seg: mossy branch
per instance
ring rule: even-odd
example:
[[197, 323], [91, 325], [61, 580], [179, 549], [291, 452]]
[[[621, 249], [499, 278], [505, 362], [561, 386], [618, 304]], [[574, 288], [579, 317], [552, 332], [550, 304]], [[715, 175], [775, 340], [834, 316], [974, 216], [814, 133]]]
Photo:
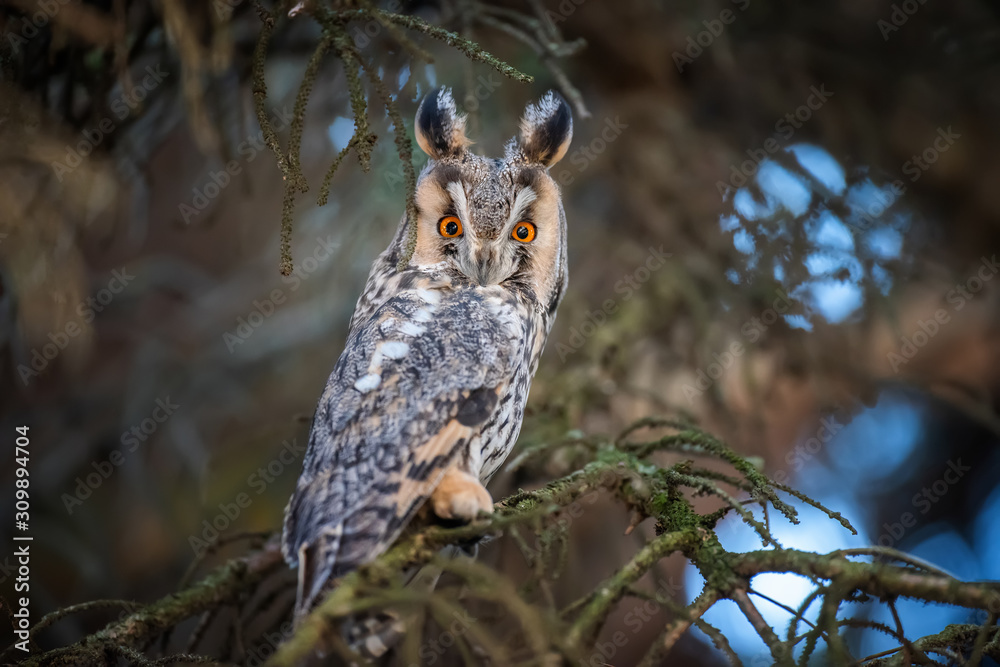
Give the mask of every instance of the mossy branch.
[[[632, 594], [631, 586], [670, 554], [681, 552], [700, 569], [706, 580], [705, 590], [693, 604], [679, 612], [673, 603], [667, 605], [676, 617], [647, 656], [646, 665], [669, 652], [678, 639], [692, 624], [705, 629], [723, 651], [735, 656], [722, 634], [699, 619], [718, 599], [732, 598], [768, 645], [776, 664], [791, 665], [793, 648], [800, 638], [782, 641], [765, 622], [747, 595], [752, 577], [769, 571], [791, 572], [829, 583], [816, 588], [827, 612], [808, 643], [810, 653], [824, 637], [835, 655], [850, 661], [839, 638], [836, 611], [840, 602], [859, 590], [873, 596], [906, 596], [985, 609], [1000, 604], [999, 591], [986, 584], [969, 584], [938, 574], [908, 567], [851, 562], [844, 553], [819, 554], [778, 549], [736, 554], [725, 552], [711, 529], [719, 514], [698, 515], [679, 489], [703, 490], [701, 482], [685, 461], [671, 469], [661, 469], [606, 443], [592, 448], [594, 461], [582, 469], [533, 492], [520, 492], [498, 503], [496, 519], [453, 531], [429, 530], [399, 545], [379, 561], [392, 572], [421, 563], [450, 539], [464, 539], [518, 526], [530, 526], [541, 517], [553, 517], [588, 493], [603, 488], [643, 515], [656, 518], [665, 531], [646, 544], [631, 561], [559, 615], [565, 625], [555, 629], [545, 650], [573, 659], [585, 654], [609, 613], [623, 596]], [[358, 592], [369, 571], [382, 570], [381, 564], [350, 575], [274, 658], [272, 665], [294, 665], [337, 628], [332, 619], [344, 619], [357, 612]], [[774, 497], [774, 485], [716, 439], [686, 432], [686, 441], [704, 444], [702, 452], [729, 462], [755, 481], [734, 479], [737, 487], [756, 491], [766, 499]], [[739, 502], [727, 494], [714, 494], [734, 508]], [[658, 439], [639, 448], [645, 453], [654, 452]], [[806, 605], [793, 613], [803, 621]], [[772, 539], [761, 526], [763, 542]]]
[[[535, 490], [518, 492], [496, 504], [493, 516], [458, 528], [417, 527], [375, 561], [347, 575], [279, 648], [268, 664], [292, 667], [319, 649], [357, 659], [341, 633], [341, 625], [362, 612], [405, 609], [412, 624], [425, 617], [442, 621], [473, 599], [492, 605], [512, 621], [526, 648], [520, 658], [506, 648], [508, 640], [495, 634], [492, 624], [471, 629], [460, 648], [468, 661], [479, 652], [507, 665], [553, 659], [577, 660], [593, 650], [597, 635], [622, 597], [639, 595], [660, 604], [672, 618], [645, 657], [643, 665], [660, 664], [690, 626], [701, 628], [736, 665], [739, 661], [722, 632], [701, 618], [719, 600], [732, 599], [769, 648], [774, 664], [789, 665], [801, 641], [803, 661], [825, 642], [830, 664], [856, 664], [839, 634], [844, 627], [864, 627], [896, 637], [902, 645], [891, 655], [872, 656], [873, 664], [917, 664], [927, 652], [942, 651], [979, 656], [1000, 656], [996, 619], [1000, 612], [1000, 584], [962, 582], [908, 555], [875, 547], [822, 554], [779, 548], [732, 554], [723, 548], [713, 528], [721, 516], [746, 504], [733, 493], [757, 495], [759, 504], [773, 506], [779, 488], [754, 466], [732, 452], [725, 444], [684, 424], [681, 438], [634, 441], [635, 429], [614, 440], [575, 437], [566, 441], [571, 448], [585, 444], [589, 461], [582, 468]], [[654, 520], [656, 532], [633, 557], [581, 599], [556, 609], [551, 598], [537, 604], [518, 593], [514, 582], [479, 563], [441, 558], [440, 550], [501, 533], [538, 536], [536, 547], [521, 537], [518, 543], [535, 565], [533, 577], [547, 576], [540, 560], [559, 557], [550, 548], [566, 535], [559, 516], [594, 501], [600, 494], [615, 499], [631, 511], [631, 526], [647, 518]], [[218, 611], [252, 595], [270, 571], [287, 574], [274, 539], [261, 551], [227, 564], [181, 592], [148, 605], [74, 645], [31, 656], [28, 665], [78, 664], [105, 653], [125, 657], [139, 664], [155, 664], [143, 648], [184, 620], [204, 614], [209, 621]], [[983, 626], [949, 626], [939, 635], [909, 642], [898, 628], [872, 625], [867, 619], [839, 618], [839, 607], [860, 594], [889, 603], [901, 597], [984, 610], [989, 618]], [[768, 626], [752, 600], [752, 578], [764, 573], [795, 573], [813, 580], [817, 587], [797, 609], [786, 608], [794, 617], [784, 638]], [[670, 555], [679, 553], [696, 566], [706, 582], [695, 602], [685, 607], [673, 600], [643, 594], [635, 585]], [[735, 474], [712, 472], [682, 461], [666, 469], [647, 460], [664, 442], [730, 463]], [[461, 580], [464, 598], [455, 597], [455, 587], [420, 594], [403, 587], [403, 573], [429, 564]], [[696, 513], [690, 496], [705, 493], [715, 497], [724, 507]], [[767, 526], [753, 520], [744, 506], [742, 519], [755, 525], [763, 544], [776, 543]], [[71, 612], [88, 608], [86, 604], [43, 619], [35, 633]], [[821, 599], [821, 613], [814, 624], [804, 615], [814, 599]], [[883, 560], [867, 563], [851, 559], [870, 555]], [[799, 622], [811, 626], [803, 635], [796, 634]], [[723, 492], [718, 484], [733, 486], [735, 492]], [[541, 449], [555, 456], [558, 446]]]

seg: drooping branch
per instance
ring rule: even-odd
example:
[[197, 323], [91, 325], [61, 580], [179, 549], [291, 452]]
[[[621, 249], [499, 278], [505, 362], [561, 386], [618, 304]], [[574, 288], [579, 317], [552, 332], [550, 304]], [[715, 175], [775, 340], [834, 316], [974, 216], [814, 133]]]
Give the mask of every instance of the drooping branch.
[[[282, 148], [269, 118], [266, 105], [267, 89], [264, 77], [268, 45], [279, 20], [257, 0], [253, 4], [263, 24], [253, 57], [252, 79], [255, 108], [266, 144], [274, 155], [285, 183], [281, 219], [280, 271], [288, 276], [294, 268], [291, 255], [291, 233], [296, 195], [307, 192], [309, 187], [300, 163], [300, 147], [306, 107], [317, 75], [327, 55], [335, 56], [343, 63], [355, 124], [353, 136], [332, 162], [323, 180], [318, 200], [320, 206], [328, 201], [331, 181], [347, 154], [353, 150], [363, 171], [369, 171], [371, 152], [378, 138], [368, 130], [367, 95], [356, 71], [360, 68], [391, 119], [405, 184], [407, 220], [416, 219], [415, 187], [416, 175], [412, 162], [412, 148], [408, 130], [396, 101], [377, 66], [358, 51], [350, 37], [349, 25], [357, 21], [375, 21], [414, 58], [431, 61], [431, 55], [407, 36], [406, 31], [415, 32], [459, 50], [469, 61], [482, 63], [513, 80], [527, 83], [534, 79], [485, 50], [475, 42], [417, 16], [381, 10], [364, 1], [360, 7], [342, 8], [319, 2], [298, 3], [289, 16], [308, 15], [322, 27], [322, 35], [305, 68], [292, 115], [288, 151]], [[543, 31], [545, 18], [531, 19], [539, 35], [547, 35], [546, 39], [537, 41], [508, 23], [486, 15], [488, 7], [474, 2], [466, 11], [519, 40], [531, 44], [583, 117], [589, 116], [581, 96], [554, 60], [576, 52], [584, 44], [575, 42], [572, 48], [563, 43], [553, 25]], [[406, 243], [398, 264], [400, 270], [409, 263], [416, 241], [416, 228], [408, 223]]]

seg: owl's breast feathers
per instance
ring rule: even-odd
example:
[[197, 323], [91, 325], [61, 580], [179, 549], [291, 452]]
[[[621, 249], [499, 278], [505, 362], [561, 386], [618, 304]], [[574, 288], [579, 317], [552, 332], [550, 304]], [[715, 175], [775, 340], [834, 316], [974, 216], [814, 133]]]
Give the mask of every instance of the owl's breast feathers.
[[375, 558], [390, 545], [497, 407], [498, 394], [512, 381], [527, 337], [525, 320], [517, 315], [517, 302], [502, 290], [407, 289], [381, 305], [367, 321], [357, 323], [320, 399], [300, 479], [286, 511], [283, 541], [284, 556], [291, 565], [300, 567], [299, 612], [310, 609], [331, 578], [338, 577]]

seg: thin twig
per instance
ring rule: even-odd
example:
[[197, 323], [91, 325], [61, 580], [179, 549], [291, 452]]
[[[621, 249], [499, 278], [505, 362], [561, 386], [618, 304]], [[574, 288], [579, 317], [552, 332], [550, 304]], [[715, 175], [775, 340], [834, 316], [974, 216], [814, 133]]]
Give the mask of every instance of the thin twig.
[[873, 556], [877, 558], [894, 560], [908, 564], [930, 573], [957, 579], [955, 575], [930, 562], [913, 555], [891, 548], [874, 546], [837, 550], [835, 554], [847, 556]]
[[775, 664], [789, 666], [793, 664], [790, 653], [765, 620], [748, 596], [745, 589], [739, 588], [732, 591], [730, 596], [754, 629], [768, 647], [774, 660]]
[[692, 604], [685, 608], [666, 627], [660, 639], [657, 640], [652, 650], [647, 653], [640, 665], [642, 667], [651, 667], [662, 663], [679, 640], [688, 630], [690, 626], [700, 619], [715, 603], [719, 598], [719, 592], [706, 588], [699, 595]]

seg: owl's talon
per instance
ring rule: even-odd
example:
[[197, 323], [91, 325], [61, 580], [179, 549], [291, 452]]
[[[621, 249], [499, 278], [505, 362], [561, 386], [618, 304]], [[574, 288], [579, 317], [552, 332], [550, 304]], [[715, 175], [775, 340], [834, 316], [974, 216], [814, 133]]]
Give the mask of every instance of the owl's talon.
[[493, 513], [493, 503], [490, 494], [482, 485], [477, 478], [465, 472], [454, 469], [447, 472], [441, 482], [431, 496], [432, 509], [439, 518], [447, 520], [458, 520], [466, 522], [470, 522], [477, 518], [480, 512]]

